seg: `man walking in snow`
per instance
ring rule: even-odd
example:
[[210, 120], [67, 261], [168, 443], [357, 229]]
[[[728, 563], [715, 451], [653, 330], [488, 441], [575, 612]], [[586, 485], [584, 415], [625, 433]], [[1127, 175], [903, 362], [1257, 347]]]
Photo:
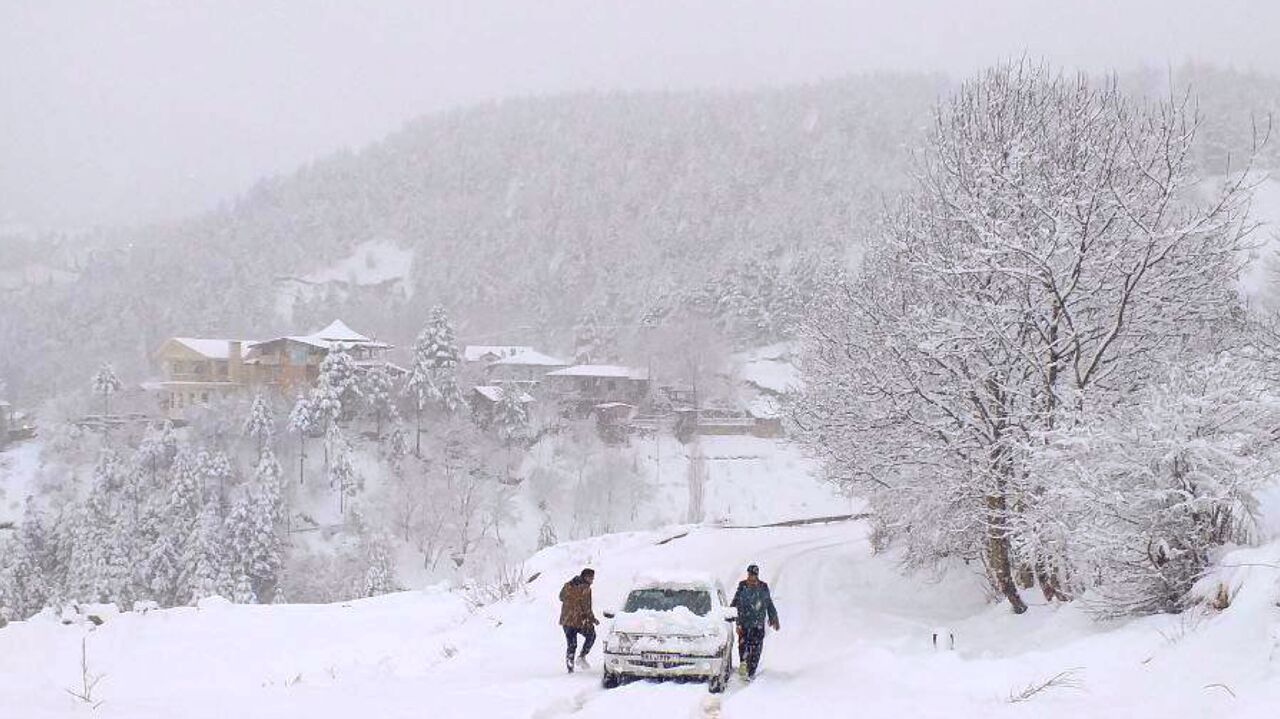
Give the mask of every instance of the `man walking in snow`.
[[590, 668], [586, 658], [595, 640], [595, 625], [599, 623], [593, 614], [591, 588], [594, 578], [594, 570], [586, 568], [562, 587], [559, 597], [562, 604], [560, 621], [566, 640], [566, 668], [571, 674], [575, 669], [575, 657], [578, 635], [581, 634], [584, 640], [581, 652], [576, 661], [576, 667], [586, 670]]
[[748, 679], [753, 679], [761, 657], [766, 629], [766, 623], [776, 631], [780, 629], [778, 616], [767, 584], [759, 579], [759, 567], [753, 563], [747, 569], [747, 578], [738, 584], [731, 606], [738, 609], [737, 619], [739, 639], [740, 672]]

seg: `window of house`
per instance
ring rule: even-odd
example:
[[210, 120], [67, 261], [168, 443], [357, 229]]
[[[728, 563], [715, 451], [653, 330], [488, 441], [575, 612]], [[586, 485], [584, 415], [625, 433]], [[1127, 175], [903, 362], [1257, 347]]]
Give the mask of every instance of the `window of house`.
[[307, 348], [303, 346], [295, 346], [289, 348], [288, 353], [290, 362], [294, 364], [306, 364], [307, 360]]
[[207, 404], [209, 400], [209, 396], [207, 391], [201, 393], [201, 404]]

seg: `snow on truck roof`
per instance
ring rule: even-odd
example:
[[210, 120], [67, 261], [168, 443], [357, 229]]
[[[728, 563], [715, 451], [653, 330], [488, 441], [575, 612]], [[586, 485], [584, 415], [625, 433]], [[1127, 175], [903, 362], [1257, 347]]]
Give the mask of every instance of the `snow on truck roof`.
[[717, 580], [709, 573], [687, 570], [651, 570], [636, 575], [633, 584], [633, 589], [702, 589], [711, 590], [717, 588]]

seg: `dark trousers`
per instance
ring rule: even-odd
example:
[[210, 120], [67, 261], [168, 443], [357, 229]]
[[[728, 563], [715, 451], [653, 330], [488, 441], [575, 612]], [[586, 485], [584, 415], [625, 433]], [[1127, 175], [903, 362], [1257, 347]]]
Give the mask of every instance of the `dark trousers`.
[[596, 633], [593, 626], [589, 626], [582, 628], [563, 626], [564, 633], [567, 647], [566, 652], [566, 658], [571, 662], [576, 654], [578, 635], [581, 634], [584, 639], [581, 654], [584, 657], [588, 654], [593, 645], [596, 638]]
[[765, 626], [742, 626], [739, 650], [740, 660], [746, 667], [748, 676], [754, 676], [762, 654], [765, 635]]

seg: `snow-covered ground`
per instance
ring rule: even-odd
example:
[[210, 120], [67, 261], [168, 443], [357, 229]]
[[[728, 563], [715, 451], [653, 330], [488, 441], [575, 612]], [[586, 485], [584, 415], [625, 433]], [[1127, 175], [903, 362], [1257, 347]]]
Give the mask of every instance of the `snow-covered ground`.
[[41, 447], [38, 443], [28, 441], [16, 445], [0, 453], [0, 522], [17, 522], [23, 515], [27, 498], [34, 493], [34, 484], [39, 472]]
[[[800, 527], [745, 529], [699, 527], [606, 536], [552, 547], [529, 560], [525, 571], [538, 574], [523, 596], [472, 612], [457, 593], [431, 589], [325, 606], [241, 606], [209, 601], [200, 607], [115, 616], [91, 632], [81, 624], [64, 625], [48, 615], [0, 629], [0, 706], [21, 708], [23, 718], [76, 716], [89, 711], [63, 689], [80, 687], [80, 642], [85, 636], [90, 672], [104, 676], [93, 695], [104, 702], [94, 715], [135, 719], [182, 717], [423, 717], [766, 717], [789, 716], [942, 717], [1271, 717], [1280, 703], [1280, 610], [1274, 606], [1280, 544], [1244, 551], [1229, 581], [1238, 589], [1232, 607], [1221, 613], [1157, 617], [1103, 626], [1086, 618], [1077, 606], [1035, 606], [1022, 618], [987, 602], [977, 577], [961, 569], [936, 583], [898, 574], [892, 557], [872, 555], [863, 522]], [[619, 608], [633, 576], [653, 568], [701, 570], [733, 583], [748, 562], [758, 562], [774, 591], [783, 629], [767, 638], [761, 676], [748, 687], [736, 682], [724, 697], [709, 695], [701, 684], [635, 683], [608, 692], [599, 687], [599, 671], [563, 675], [556, 595], [560, 584], [585, 564], [597, 568], [596, 609]], [[1047, 689], [1021, 703], [1009, 698], [1065, 670], [1078, 686]], [[955, 634], [956, 651], [935, 651], [930, 636], [941, 625]]]

